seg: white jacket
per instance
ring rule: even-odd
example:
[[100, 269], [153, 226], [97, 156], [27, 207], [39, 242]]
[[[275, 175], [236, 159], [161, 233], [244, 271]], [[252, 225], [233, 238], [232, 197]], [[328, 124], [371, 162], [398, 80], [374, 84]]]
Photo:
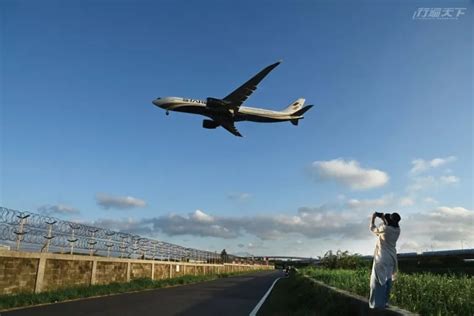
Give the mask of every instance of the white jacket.
[[398, 227], [388, 226], [384, 224], [380, 224], [378, 227], [374, 225], [370, 225], [370, 230], [377, 235], [378, 239], [374, 253], [374, 258], [373, 262], [372, 273], [375, 273], [376, 280], [382, 285], [398, 271], [398, 267], [396, 247], [396, 243], [400, 234], [400, 228]]

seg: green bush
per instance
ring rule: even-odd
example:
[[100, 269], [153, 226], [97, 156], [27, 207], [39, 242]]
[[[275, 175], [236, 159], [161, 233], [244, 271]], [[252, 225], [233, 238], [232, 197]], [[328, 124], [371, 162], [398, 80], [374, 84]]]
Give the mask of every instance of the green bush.
[[357, 269], [366, 267], [370, 267], [371, 262], [362, 258], [361, 254], [350, 254], [348, 250], [344, 251], [339, 250], [334, 254], [331, 249], [325, 253], [325, 254], [320, 260], [320, 266], [330, 269]]
[[[390, 304], [424, 315], [474, 315], [474, 279], [466, 275], [437, 275], [430, 273], [421, 273], [409, 274], [399, 273], [394, 283], [390, 297]], [[303, 273], [326, 284], [366, 297], [369, 295], [369, 289], [370, 269], [364, 269], [350, 270], [344, 269], [307, 268], [300, 271]]]

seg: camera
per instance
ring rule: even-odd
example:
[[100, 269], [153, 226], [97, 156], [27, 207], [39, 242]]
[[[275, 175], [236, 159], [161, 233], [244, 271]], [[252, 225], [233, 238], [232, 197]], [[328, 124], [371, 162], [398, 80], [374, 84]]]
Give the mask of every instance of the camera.
[[384, 213], [379, 212], [375, 212], [375, 216], [381, 218], [384, 216]]

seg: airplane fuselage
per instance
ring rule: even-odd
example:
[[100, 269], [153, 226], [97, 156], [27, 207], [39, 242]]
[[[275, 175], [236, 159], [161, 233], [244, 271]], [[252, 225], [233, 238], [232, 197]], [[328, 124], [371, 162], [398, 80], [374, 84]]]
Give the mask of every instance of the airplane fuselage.
[[166, 114], [172, 111], [198, 114], [210, 118], [210, 120], [204, 119], [202, 123], [203, 128], [210, 129], [214, 129], [220, 126], [236, 136], [243, 137], [235, 126], [235, 122], [243, 121], [264, 122], [268, 123], [290, 121], [294, 126], [298, 125], [299, 120], [303, 119], [303, 114], [310, 109], [313, 105], [308, 105], [304, 106], [305, 98], [300, 98], [293, 102], [282, 111], [276, 111], [265, 109], [242, 106], [247, 99], [257, 88], [258, 83], [277, 66], [280, 64], [280, 61], [266, 67], [238, 88], [223, 98], [216, 98], [208, 97], [205, 101], [197, 99], [192, 99], [177, 97], [170, 97], [158, 98], [152, 101], [154, 105], [166, 110]]
[[[153, 101], [153, 104], [167, 111], [185, 112], [186, 113], [199, 114], [214, 119], [219, 116], [229, 115], [224, 113], [217, 108], [207, 106], [207, 102], [202, 100], [177, 97], [165, 97], [163, 98], [158, 98]], [[240, 106], [233, 114], [233, 121], [242, 121], [265, 122], [269, 123], [274, 122], [290, 121], [302, 117], [292, 115], [288, 112], [276, 111], [259, 108]]]

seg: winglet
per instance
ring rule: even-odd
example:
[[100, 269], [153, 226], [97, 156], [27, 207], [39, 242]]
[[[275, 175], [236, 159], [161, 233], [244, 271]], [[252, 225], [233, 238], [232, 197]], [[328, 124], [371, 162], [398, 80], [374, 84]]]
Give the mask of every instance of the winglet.
[[279, 65], [284, 61], [282, 60], [278, 60], [278, 61], [272, 64], [265, 68], [270, 68], [272, 69]]

